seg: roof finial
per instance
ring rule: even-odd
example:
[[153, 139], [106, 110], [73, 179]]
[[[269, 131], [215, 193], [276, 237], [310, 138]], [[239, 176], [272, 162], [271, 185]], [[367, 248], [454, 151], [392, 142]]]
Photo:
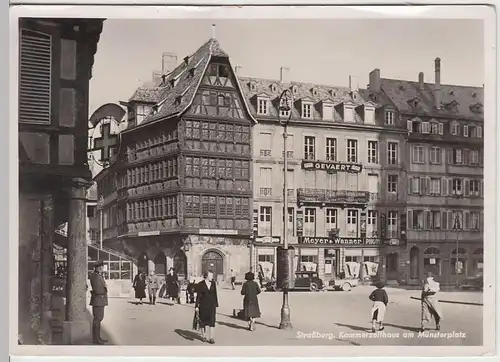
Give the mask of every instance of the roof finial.
[[216, 24], [212, 24], [212, 38], [215, 39], [216, 39]]

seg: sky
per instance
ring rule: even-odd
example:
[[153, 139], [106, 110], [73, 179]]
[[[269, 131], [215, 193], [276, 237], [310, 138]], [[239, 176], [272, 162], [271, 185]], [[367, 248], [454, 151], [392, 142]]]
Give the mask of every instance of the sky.
[[434, 82], [434, 58], [441, 57], [441, 83], [446, 84], [481, 86], [484, 82], [484, 49], [483, 24], [482, 20], [386, 19], [264, 20], [221, 20], [217, 19], [199, 20], [120, 20], [108, 19], [104, 23], [93, 68], [93, 76], [90, 83], [90, 114], [103, 104], [128, 100], [137, 87], [152, 80], [152, 72], [161, 70], [162, 52], [176, 53], [179, 63], [186, 56], [191, 54], [212, 36], [212, 24], [216, 25], [215, 34], [222, 48], [228, 53], [232, 66], [239, 65], [238, 75], [249, 77], [279, 79], [280, 67], [288, 67], [287, 80], [307, 82], [335, 86], [348, 86], [351, 75], [353, 87], [367, 88], [369, 72], [376, 68], [380, 69], [381, 77], [418, 81], [418, 72], [424, 72], [425, 82]]

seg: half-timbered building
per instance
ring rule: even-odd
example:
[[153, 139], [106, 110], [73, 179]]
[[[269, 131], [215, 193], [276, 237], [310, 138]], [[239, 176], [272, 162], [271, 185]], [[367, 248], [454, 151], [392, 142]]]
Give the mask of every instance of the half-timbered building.
[[128, 102], [121, 102], [128, 107], [128, 128], [120, 134], [121, 139], [115, 162], [96, 176], [99, 194], [103, 199], [103, 245], [124, 251], [138, 260], [139, 270], [155, 270], [158, 275], [165, 274], [169, 267], [174, 267], [180, 277], [199, 276], [206, 270], [213, 270], [219, 280], [229, 275], [231, 268], [241, 277], [249, 268], [249, 245], [252, 234], [251, 128], [254, 120], [249, 112], [227, 55], [221, 48], [217, 40], [212, 38], [194, 53], [186, 57], [171, 73], [164, 75], [161, 83], [155, 88], [139, 88]]

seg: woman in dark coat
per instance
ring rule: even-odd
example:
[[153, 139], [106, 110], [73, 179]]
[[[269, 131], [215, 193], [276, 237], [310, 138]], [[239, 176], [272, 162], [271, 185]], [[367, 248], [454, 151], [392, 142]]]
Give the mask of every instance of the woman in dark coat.
[[254, 280], [255, 277], [253, 272], [249, 272], [245, 274], [245, 282], [242, 287], [241, 293], [244, 297], [243, 304], [243, 311], [244, 317], [249, 320], [249, 324], [248, 328], [252, 331], [255, 330], [255, 318], [259, 318], [261, 315], [257, 296], [262, 292], [259, 286]]
[[197, 284], [196, 290], [197, 296], [195, 306], [195, 311], [199, 313], [199, 318], [202, 335], [204, 341], [208, 341], [210, 344], [214, 344], [214, 332], [216, 317], [216, 309], [218, 306], [218, 302], [216, 286], [215, 282], [213, 280], [213, 272], [205, 272], [203, 275], [203, 280]]
[[166, 277], [166, 294], [172, 301], [176, 301], [180, 304], [179, 291], [179, 284], [178, 277], [173, 268], [170, 268], [168, 273]]
[[146, 285], [146, 279], [145, 274], [142, 272], [135, 276], [133, 284], [133, 287], [135, 291], [135, 297], [140, 300], [138, 304], [143, 304], [142, 301], [143, 298], [146, 298], [146, 291], [145, 293]]

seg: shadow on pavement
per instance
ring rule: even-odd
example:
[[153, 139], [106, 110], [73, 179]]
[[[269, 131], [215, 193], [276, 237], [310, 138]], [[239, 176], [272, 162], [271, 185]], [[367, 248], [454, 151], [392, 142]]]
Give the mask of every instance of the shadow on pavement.
[[218, 321], [216, 323], [220, 325], [226, 326], [231, 328], [238, 329], [248, 330], [248, 328], [243, 326], [238, 325], [233, 323], [230, 323]]
[[177, 333], [177, 334], [185, 339], [192, 341], [194, 340], [198, 340], [203, 342], [203, 337], [202, 339], [201, 335], [193, 331], [187, 330], [175, 329], [175, 333]]
[[[271, 325], [261, 322], [258, 320], [256, 320], [255, 324], [257, 325], [261, 325], [270, 328], [275, 329], [279, 329], [279, 327], [275, 325]], [[234, 317], [236, 316], [221, 313], [217, 313], [217, 314], [225, 316], [230, 318], [233, 319], [246, 322], [242, 319], [238, 317]]]
[[160, 304], [172, 307], [173, 305], [174, 307], [174, 303], [163, 302], [161, 301], [157, 301], [156, 304]]
[[356, 331], [369, 332], [371, 331], [371, 327], [369, 328], [352, 325], [339, 323], [334, 323], [338, 326], [342, 327], [346, 327]]

